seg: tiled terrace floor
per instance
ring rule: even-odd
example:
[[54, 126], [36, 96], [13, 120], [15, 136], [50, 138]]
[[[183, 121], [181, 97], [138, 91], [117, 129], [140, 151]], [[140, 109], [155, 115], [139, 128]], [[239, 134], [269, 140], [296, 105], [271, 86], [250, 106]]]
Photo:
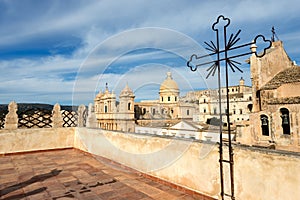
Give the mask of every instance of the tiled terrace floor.
[[90, 155], [75, 149], [68, 149], [66, 150], [60, 150], [20, 154], [4, 156], [0, 157], [0, 199], [6, 200], [19, 199], [42, 199], [62, 200], [71, 199], [98, 200], [106, 200], [110, 199], [123, 200], [127, 199], [132, 200], [139, 199], [143, 200], [154, 199], [176, 199], [180, 200], [187, 199], [203, 199], [194, 195], [192, 196], [141, 176], [133, 171], [124, 169], [119, 166], [97, 159]]

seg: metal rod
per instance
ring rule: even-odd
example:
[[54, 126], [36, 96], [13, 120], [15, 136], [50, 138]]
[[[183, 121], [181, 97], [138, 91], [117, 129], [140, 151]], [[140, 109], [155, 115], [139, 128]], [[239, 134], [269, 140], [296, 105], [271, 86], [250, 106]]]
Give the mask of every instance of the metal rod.
[[[226, 99], [227, 109], [226, 113], [227, 121], [228, 133], [229, 147], [229, 151], [230, 169], [230, 177], [231, 199], [233, 200], [235, 199], [234, 194], [234, 184], [233, 165], [233, 156], [231, 140], [231, 131], [230, 120], [229, 111], [230, 107], [229, 96], [229, 87], [228, 66], [227, 51], [225, 51], [225, 63], [226, 79]], [[226, 50], [227, 41], [226, 34], [226, 27], [224, 27], [224, 40], [225, 50]]]
[[[223, 162], [222, 164], [223, 158], [223, 152], [222, 129], [222, 125], [223, 127], [222, 119], [222, 115], [221, 108], [222, 110], [221, 99], [221, 80], [220, 63], [220, 54], [218, 51], [217, 58], [218, 78], [218, 82], [219, 100], [219, 118], [220, 116], [219, 125], [219, 133], [220, 137], [219, 146], [219, 153], [220, 171], [220, 178], [221, 190], [221, 194], [222, 200], [224, 200], [224, 188], [223, 171]], [[218, 50], [219, 48], [219, 38], [218, 29], [216, 33], [217, 45]]]

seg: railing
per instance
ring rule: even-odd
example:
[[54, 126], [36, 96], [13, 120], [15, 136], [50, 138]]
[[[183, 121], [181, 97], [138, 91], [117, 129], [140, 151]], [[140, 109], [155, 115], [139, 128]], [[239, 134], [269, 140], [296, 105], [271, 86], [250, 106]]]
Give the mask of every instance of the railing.
[[52, 114], [51, 110], [41, 109], [37, 108], [33, 108], [24, 111], [18, 114], [18, 128], [51, 128], [52, 126], [52, 122], [51, 118]]
[[6, 109], [4, 109], [0, 111], [0, 129], [3, 129], [4, 127], [5, 121], [5, 117], [8, 112], [8, 110]]
[[71, 110], [72, 111], [64, 110], [60, 113], [62, 114], [63, 122], [63, 127], [76, 127], [78, 124], [78, 112]]
[[76, 127], [78, 126], [83, 127], [87, 125], [87, 121], [88, 115], [87, 109], [85, 105], [81, 105], [77, 107], [65, 106], [61, 109], [59, 104], [54, 105], [26, 104], [20, 104], [20, 110], [18, 110], [18, 106], [16, 102], [11, 102], [8, 106], [2, 105], [0, 107], [0, 129], [6, 129], [29, 128], [46, 128], [69, 127]]

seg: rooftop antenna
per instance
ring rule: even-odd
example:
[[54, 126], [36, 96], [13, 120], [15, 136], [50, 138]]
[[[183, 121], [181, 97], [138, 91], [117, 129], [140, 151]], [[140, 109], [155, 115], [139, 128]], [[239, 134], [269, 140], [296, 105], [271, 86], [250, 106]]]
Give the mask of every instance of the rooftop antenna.
[[275, 29], [273, 25], [271, 30], [272, 32], [272, 36], [271, 41], [274, 42], [275, 42], [275, 36], [278, 41], [279, 39], [275, 31]]

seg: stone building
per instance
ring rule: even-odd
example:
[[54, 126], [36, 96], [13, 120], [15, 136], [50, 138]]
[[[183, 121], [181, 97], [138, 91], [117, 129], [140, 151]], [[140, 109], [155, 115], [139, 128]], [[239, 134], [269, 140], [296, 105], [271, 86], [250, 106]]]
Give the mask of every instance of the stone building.
[[98, 122], [98, 127], [107, 130], [115, 130], [131, 132], [135, 132], [135, 124], [146, 126], [153, 126], [151, 125], [162, 127], [172, 125], [183, 119], [192, 121], [194, 115], [197, 111], [197, 105], [189, 103], [181, 102], [179, 97], [180, 93], [177, 83], [173, 80], [171, 72], [167, 72], [167, 77], [160, 86], [159, 95], [159, 99], [155, 100], [149, 100], [138, 102], [134, 102], [135, 97], [133, 92], [127, 85], [121, 92], [119, 96], [119, 101], [117, 101], [116, 94], [109, 91], [107, 85], [104, 92], [99, 92], [94, 100], [96, 117]]
[[135, 128], [134, 112], [134, 100], [135, 96], [131, 89], [126, 85], [124, 89], [121, 92], [119, 96], [119, 101], [117, 101], [115, 93], [109, 91], [107, 85], [104, 92], [99, 92], [94, 100], [95, 108], [95, 112], [98, 123], [98, 127], [103, 129], [110, 130], [115, 130], [129, 132], [134, 132]]
[[[252, 91], [251, 86], [246, 86], [243, 78], [241, 78], [238, 85], [233, 86], [229, 86], [228, 90], [229, 94], [230, 108], [229, 112], [230, 116], [230, 122], [234, 124], [244, 121], [249, 120], [249, 115], [252, 109]], [[211, 119], [215, 118], [219, 119], [219, 95], [218, 97], [219, 89], [214, 89], [212, 90], [203, 90], [198, 92], [199, 98], [199, 119], [201, 122], [210, 123]], [[226, 118], [226, 88], [222, 86], [221, 90], [222, 108], [221, 112], [223, 113], [222, 121], [226, 123], [227, 119]]]
[[165, 80], [161, 83], [159, 92], [159, 96], [157, 100], [148, 100], [135, 103], [136, 118], [139, 125], [149, 125], [154, 123], [158, 126], [168, 126], [177, 123], [181, 120], [185, 120], [192, 121], [194, 116], [197, 112], [197, 104], [185, 102], [181, 101], [180, 95], [180, 91], [176, 81], [173, 80], [171, 72], [167, 72], [167, 76]]
[[[238, 129], [238, 141], [245, 144], [264, 146], [280, 149], [296, 151], [300, 151], [300, 135], [299, 131], [300, 117], [300, 67], [293, 63], [284, 49], [281, 41], [275, 41], [264, 57], [258, 58], [253, 54], [248, 61], [249, 61], [251, 72], [253, 103], [253, 111], [250, 115], [250, 119], [249, 123], [242, 126]], [[254, 45], [252, 48], [256, 48]]]

